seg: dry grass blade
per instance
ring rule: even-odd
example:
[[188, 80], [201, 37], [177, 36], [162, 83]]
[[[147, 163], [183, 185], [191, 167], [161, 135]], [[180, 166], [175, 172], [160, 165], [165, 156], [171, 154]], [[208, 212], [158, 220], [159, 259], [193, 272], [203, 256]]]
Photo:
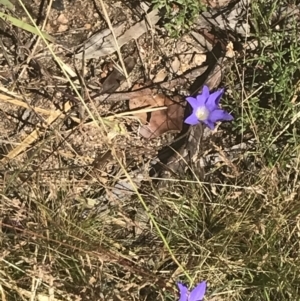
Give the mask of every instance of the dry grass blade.
[[[32, 291], [28, 291], [19, 287], [16, 285], [3, 279], [0, 280], [1, 286], [7, 287], [6, 288], [6, 289], [18, 291], [19, 297], [23, 300], [31, 300], [33, 296], [33, 295]], [[52, 296], [48, 296], [44, 294], [38, 293], [35, 296], [35, 300], [42, 301], [59, 301], [66, 300], [71, 301], [71, 299], [70, 298], [64, 299], [59, 299]], [[3, 301], [7, 300], [4, 297]], [[5, 274], [2, 276], [6, 276]]]
[[[6, 154], [4, 158], [1, 159], [1, 162], [5, 164], [6, 163], [10, 160], [14, 158], [24, 151], [35, 141], [40, 137], [41, 131], [37, 130], [35, 130], [32, 132], [16, 147], [7, 154]], [[49, 126], [62, 114], [63, 114], [60, 110], [56, 110], [56, 111], [51, 112], [51, 114], [45, 121], [46, 125]], [[65, 113], [69, 111], [71, 108], [71, 103], [67, 102], [65, 105]], [[20, 103], [19, 101], [15, 100], [10, 100], [15, 104]]]

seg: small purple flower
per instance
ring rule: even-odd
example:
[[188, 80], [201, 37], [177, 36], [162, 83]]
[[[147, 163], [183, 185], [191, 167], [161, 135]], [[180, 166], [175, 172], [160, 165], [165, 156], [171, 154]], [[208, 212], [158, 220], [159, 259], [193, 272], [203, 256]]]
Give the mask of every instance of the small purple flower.
[[191, 115], [185, 119], [185, 123], [192, 125], [196, 125], [200, 122], [202, 122], [208, 126], [209, 128], [213, 130], [217, 121], [229, 121], [233, 120], [233, 116], [220, 108], [219, 103], [221, 98], [224, 93], [224, 88], [211, 94], [207, 86], [203, 86], [202, 94], [200, 94], [195, 98], [191, 97], [187, 97], [186, 99], [192, 107], [193, 111]]
[[206, 290], [206, 281], [202, 281], [204, 282], [199, 283], [190, 293], [187, 287], [181, 283], [177, 283], [179, 289], [180, 297], [179, 301], [202, 301], [204, 297]]

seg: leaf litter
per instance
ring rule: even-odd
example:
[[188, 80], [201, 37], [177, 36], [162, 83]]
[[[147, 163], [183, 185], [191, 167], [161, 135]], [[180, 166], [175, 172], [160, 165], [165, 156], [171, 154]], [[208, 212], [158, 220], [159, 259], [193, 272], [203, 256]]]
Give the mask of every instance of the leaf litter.
[[[134, 97], [129, 100], [129, 109], [132, 110], [142, 108], [156, 108], [163, 107], [163, 109], [148, 113], [141, 113], [135, 114], [139, 119], [142, 124], [139, 130], [139, 134], [143, 137], [147, 139], [151, 139], [156, 138], [165, 133], [170, 131], [175, 132], [179, 132], [182, 130], [182, 126], [184, 114], [185, 104], [182, 102], [180, 102], [180, 97], [175, 97], [171, 100], [170, 98], [163, 94], [157, 94], [155, 95], [148, 95], [141, 97]], [[150, 117], [148, 122], [148, 114]]]

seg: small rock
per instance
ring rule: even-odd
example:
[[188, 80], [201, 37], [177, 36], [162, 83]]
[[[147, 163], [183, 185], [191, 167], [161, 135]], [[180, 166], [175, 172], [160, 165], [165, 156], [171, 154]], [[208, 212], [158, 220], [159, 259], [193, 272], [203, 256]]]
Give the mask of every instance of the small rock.
[[229, 42], [226, 47], [226, 57], [231, 58], [233, 58], [235, 55], [234, 47], [232, 42]]
[[53, 32], [53, 28], [52, 27], [48, 22], [45, 29], [46, 32], [50, 34], [51, 33]]
[[168, 74], [167, 70], [163, 69], [161, 69], [157, 74], [152, 77], [154, 77], [153, 82], [154, 83], [162, 82], [167, 76]]
[[177, 73], [180, 67], [180, 62], [178, 58], [179, 57], [175, 57], [171, 64], [171, 66], [172, 72]]
[[64, 14], [60, 14], [58, 18], [57, 17], [57, 22], [61, 24], [65, 24], [64, 25], [68, 23], [68, 20]]
[[61, 24], [58, 29], [58, 32], [64, 32], [68, 30], [68, 25], [65, 25]]
[[196, 66], [201, 66], [206, 60], [206, 55], [200, 54], [196, 53], [198, 54], [195, 54], [193, 58], [193, 62], [194, 62]]
[[100, 78], [106, 78], [107, 76], [107, 72], [104, 72], [100, 73]]

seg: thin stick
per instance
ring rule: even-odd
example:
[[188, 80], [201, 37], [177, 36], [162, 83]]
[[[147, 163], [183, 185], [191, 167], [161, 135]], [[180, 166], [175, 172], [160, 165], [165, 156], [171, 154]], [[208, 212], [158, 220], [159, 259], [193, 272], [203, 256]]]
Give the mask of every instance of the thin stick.
[[122, 55], [120, 51], [120, 48], [118, 44], [117, 38], [114, 32], [113, 27], [111, 23], [106, 9], [102, 0], [100, 0], [100, 2], [105, 18], [109, 28], [112, 34], [115, 44], [116, 50], [118, 54], [119, 59], [125, 76], [127, 81], [128, 87], [129, 89], [131, 86], [131, 84], [128, 75], [123, 59]]
[[[22, 70], [19, 75], [19, 78], [22, 78], [24, 72], [26, 68], [32, 59], [40, 42], [41, 39], [39, 35], [31, 53], [30, 55], [29, 53], [27, 60], [26, 59], [26, 64], [27, 65], [23, 66]], [[45, 19], [41, 28], [41, 31], [44, 31], [45, 27], [47, 23], [48, 19], [51, 9], [53, 0], [50, 0], [48, 5], [46, 14]], [[35, 38], [34, 36], [33, 40]]]

